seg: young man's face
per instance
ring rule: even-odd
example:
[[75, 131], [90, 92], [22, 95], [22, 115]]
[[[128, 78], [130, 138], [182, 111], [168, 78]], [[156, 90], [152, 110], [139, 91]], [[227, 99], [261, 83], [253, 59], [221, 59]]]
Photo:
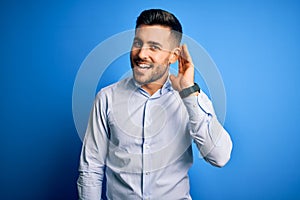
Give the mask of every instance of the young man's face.
[[175, 62], [174, 55], [172, 51], [175, 47], [170, 28], [158, 25], [141, 25], [136, 31], [135, 36], [132, 47], [130, 57], [131, 65], [135, 81], [141, 85], [145, 85], [151, 83], [155, 83], [161, 85], [165, 82], [168, 76], [169, 72], [169, 64]]

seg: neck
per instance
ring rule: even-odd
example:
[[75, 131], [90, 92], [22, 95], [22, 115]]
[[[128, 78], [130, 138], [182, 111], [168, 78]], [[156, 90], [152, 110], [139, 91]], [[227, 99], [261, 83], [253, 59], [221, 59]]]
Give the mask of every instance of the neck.
[[156, 92], [163, 87], [164, 83], [167, 81], [167, 77], [162, 81], [152, 82], [141, 86], [141, 88], [142, 88], [151, 96]]

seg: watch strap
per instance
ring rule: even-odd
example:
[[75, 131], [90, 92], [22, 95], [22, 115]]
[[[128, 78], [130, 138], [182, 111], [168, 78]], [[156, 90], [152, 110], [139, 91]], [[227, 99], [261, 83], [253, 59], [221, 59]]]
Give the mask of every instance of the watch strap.
[[198, 91], [199, 92], [200, 92], [200, 88], [197, 83], [194, 83], [194, 85], [184, 89], [183, 90], [179, 92], [179, 96], [180, 94], [181, 98], [184, 98], [192, 94], [193, 93]]

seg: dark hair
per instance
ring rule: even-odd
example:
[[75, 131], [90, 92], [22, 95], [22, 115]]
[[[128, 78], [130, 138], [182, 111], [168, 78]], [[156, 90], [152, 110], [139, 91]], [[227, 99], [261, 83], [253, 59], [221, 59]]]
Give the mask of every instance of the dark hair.
[[139, 26], [144, 25], [159, 25], [169, 27], [171, 30], [171, 32], [175, 37], [178, 46], [180, 44], [182, 37], [182, 27], [179, 21], [173, 14], [161, 9], [150, 9], [148, 10], [144, 10], [139, 16], [136, 21], [136, 30]]

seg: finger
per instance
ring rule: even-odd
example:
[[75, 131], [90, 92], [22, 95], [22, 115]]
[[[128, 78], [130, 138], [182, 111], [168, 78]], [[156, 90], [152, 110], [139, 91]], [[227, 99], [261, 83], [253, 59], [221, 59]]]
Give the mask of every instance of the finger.
[[184, 71], [183, 67], [184, 63], [183, 65], [184, 61], [181, 56], [180, 58], [179, 56], [178, 63], [178, 73], [183, 73]]
[[185, 58], [181, 55], [184, 55], [182, 53], [182, 49], [183, 49], [181, 45], [180, 49], [181, 47], [181, 51], [180, 55], [178, 59], [178, 73], [182, 73], [180, 74], [184, 73], [185, 69], [184, 70], [184, 66], [186, 62]]
[[183, 44], [181, 48], [182, 49], [181, 53], [181, 57], [188, 62], [192, 63], [192, 59], [189, 52], [186, 44]]

